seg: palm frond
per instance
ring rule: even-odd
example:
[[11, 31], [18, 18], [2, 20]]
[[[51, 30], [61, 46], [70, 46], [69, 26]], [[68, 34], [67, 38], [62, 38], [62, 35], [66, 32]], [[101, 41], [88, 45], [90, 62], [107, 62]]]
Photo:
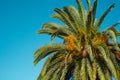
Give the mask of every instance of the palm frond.
[[[92, 12], [90, 10], [87, 17], [87, 22], [86, 23], [87, 29], [86, 27], [87, 32], [91, 32], [90, 31], [91, 27], [92, 27], [91, 22], [92, 24]], [[88, 33], [88, 34], [89, 34], [89, 33]]]
[[69, 34], [65, 33], [65, 31], [57, 30], [45, 29], [41, 29], [43, 30], [40, 30], [36, 33], [41, 34], [46, 34], [51, 35], [51, 40], [53, 40], [56, 36], [63, 39], [65, 37]]
[[54, 33], [56, 31], [52, 30], [48, 29], [50, 30], [47, 29], [43, 29], [41, 30], [40, 30], [36, 33], [41, 34], [49, 34], [50, 35]]
[[[65, 20], [63, 22], [69, 26], [73, 31], [75, 34], [76, 32], [76, 30], [73, 25], [69, 18], [69, 16], [63, 11], [57, 8], [55, 8], [55, 11], [59, 14], [57, 15], [61, 16], [62, 19], [60, 20]], [[59, 16], [59, 18], [60, 18], [60, 17]]]
[[80, 76], [82, 80], [87, 80], [88, 78], [86, 71], [87, 71], [86, 68], [86, 58], [83, 58], [82, 60], [80, 72]]
[[[85, 17], [85, 13], [81, 0], [76, 0], [78, 6], [78, 10], [80, 15], [81, 22], [83, 23], [84, 27], [86, 26], [86, 22], [84, 21], [86, 21]], [[78, 15], [78, 17], [79, 17], [79, 16]]]
[[43, 26], [43, 29], [38, 31], [38, 34], [50, 34], [51, 36], [51, 38], [57, 36], [61, 38], [65, 38], [63, 37], [70, 35], [70, 33], [67, 28], [55, 23], [51, 22], [47, 23], [46, 22]]
[[72, 6], [67, 6], [69, 7], [64, 7], [64, 11], [68, 14], [69, 18], [74, 26], [78, 34], [79, 33], [81, 32], [84, 31], [83, 25], [84, 24], [80, 22], [80, 17], [78, 17], [79, 15], [78, 11]]
[[92, 48], [92, 46], [90, 45], [85, 46], [87, 47], [88, 55], [89, 53], [90, 61], [93, 62], [94, 60], [94, 56]]
[[94, 3], [92, 11], [92, 17], [93, 15], [92, 23], [92, 27], [94, 25], [96, 12], [98, 0], [95, 0]]
[[98, 74], [98, 76], [100, 80], [106, 80], [104, 73], [100, 65], [101, 64], [97, 64], [98, 70], [97, 68]]
[[45, 62], [42, 70], [38, 77], [38, 80], [41, 80], [45, 75], [47, 71], [48, 67], [48, 65], [50, 65], [51, 60], [54, 58], [57, 53], [55, 53], [57, 52], [53, 53], [53, 55], [49, 56]]
[[61, 70], [63, 70], [64, 66], [62, 66], [56, 70], [51, 78], [51, 80], [55, 80], [60, 79], [62, 72]]
[[65, 45], [63, 44], [50, 44], [46, 45], [38, 49], [34, 54], [35, 59], [34, 62], [35, 65], [43, 58], [50, 54], [51, 53], [62, 50], [65, 50]]
[[114, 9], [114, 4], [112, 4], [104, 13], [99, 19], [96, 26], [97, 30], [98, 30], [104, 19], [107, 15], [112, 9], [113, 7]]
[[88, 9], [88, 12], [91, 11], [92, 6], [91, 5], [91, 1], [90, 0], [86, 0]]
[[86, 24], [87, 28], [85, 29], [87, 29], [87, 33], [90, 34], [89, 32], [92, 31], [95, 33], [94, 24], [95, 20], [95, 16], [97, 7], [97, 2], [99, 1], [95, 0], [93, 7], [92, 9], [91, 6], [90, 0], [87, 0], [88, 10], [87, 19]]
[[112, 29], [118, 25], [120, 24], [120, 21], [118, 21], [118, 22], [114, 24], [109, 27], [108, 28], [108, 29]]
[[108, 55], [109, 53], [107, 49], [105, 48], [107, 47], [99, 46], [98, 47], [98, 48], [102, 55], [104, 59], [107, 66], [111, 72], [115, 79], [116, 80], [118, 80], [119, 79], [117, 73], [117, 72], [113, 63]]
[[54, 67], [48, 71], [42, 79], [43, 80], [47, 80], [51, 79], [51, 77], [58, 68], [56, 65], [55, 67]]
[[111, 75], [109, 70], [107, 69], [103, 70], [105, 71], [104, 74], [104, 75], [106, 79], [107, 80], [111, 80]]
[[50, 69], [56, 65], [59, 65], [57, 64], [62, 65], [65, 63], [61, 61], [63, 61], [63, 58], [61, 58], [57, 57], [56, 59], [52, 60], [50, 64], [48, 65], [48, 69]]
[[61, 80], [65, 80], [65, 77], [68, 71], [68, 65], [65, 65], [65, 66], [62, 71], [62, 73], [60, 79]]
[[94, 61], [92, 64], [93, 68], [93, 76], [92, 74], [93, 78], [92, 80], [96, 80], [97, 76], [97, 64], [95, 60]]
[[81, 80], [80, 74], [79, 70], [80, 72], [80, 62], [75, 62], [75, 66], [73, 75], [74, 79], [75, 80]]
[[42, 24], [44, 25], [42, 26], [44, 30], [45, 29], [51, 30], [62, 31], [60, 32], [67, 35], [71, 33], [69, 31], [68, 33], [68, 28], [65, 27], [59, 24], [53, 22], [49, 22], [49, 23]]
[[113, 63], [114, 64], [117, 71], [118, 76], [120, 79], [120, 68], [119, 64], [116, 59], [114, 54], [111, 52], [110, 53], [110, 57]]
[[92, 66], [93, 68], [92, 64], [91, 64], [89, 59], [87, 59], [87, 72], [90, 79], [91, 80], [93, 80], [93, 75], [90, 74], [93, 74], [93, 70]]
[[65, 56], [65, 65], [64, 63], [65, 66], [62, 71], [62, 73], [60, 79], [61, 80], [65, 80], [67, 72], [68, 72], [70, 65], [68, 65], [68, 61], [69, 53]]

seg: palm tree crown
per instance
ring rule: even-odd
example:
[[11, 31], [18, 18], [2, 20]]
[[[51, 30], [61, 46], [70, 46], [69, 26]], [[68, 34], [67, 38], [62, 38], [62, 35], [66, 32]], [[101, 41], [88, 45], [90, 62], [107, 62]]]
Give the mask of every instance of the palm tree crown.
[[108, 28], [102, 31], [98, 31], [104, 19], [109, 12], [114, 8], [114, 4], [111, 5], [97, 21], [96, 18], [95, 18], [98, 0], [95, 0], [93, 6], [91, 6], [90, 0], [86, 0], [88, 9], [86, 11], [83, 7], [81, 0], [76, 0], [79, 9], [75, 9], [75, 7], [71, 6], [64, 7], [63, 10], [61, 10], [57, 8], [54, 9], [56, 13], [51, 16], [54, 18], [56, 18], [65, 23], [65, 25], [62, 25], [50, 22], [43, 25], [42, 29], [38, 31], [38, 34], [47, 34], [51, 35], [51, 37], [52, 41], [55, 37], [59, 37], [64, 40], [64, 42], [60, 44], [61, 43], [51, 43], [39, 48], [34, 54], [35, 59], [34, 63], [35, 65], [42, 59], [49, 55], [39, 76], [37, 80], [68, 80], [72, 77], [75, 80], [111, 80], [111, 76], [113, 76], [115, 80], [119, 80], [120, 78], [120, 50], [117, 38], [120, 34], [120, 32], [115, 29], [117, 28], [115, 28], [120, 22], [118, 22], [112, 25]]

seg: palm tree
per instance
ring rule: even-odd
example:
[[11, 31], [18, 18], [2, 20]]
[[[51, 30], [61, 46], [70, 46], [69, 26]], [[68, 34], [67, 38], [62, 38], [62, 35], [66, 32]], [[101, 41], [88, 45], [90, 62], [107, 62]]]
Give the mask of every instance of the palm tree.
[[117, 28], [115, 28], [120, 22], [118, 22], [112, 25], [108, 28], [102, 31], [98, 31], [104, 19], [109, 12], [114, 8], [114, 4], [111, 5], [103, 14], [97, 21], [95, 17], [98, 1], [99, 0], [95, 0], [93, 6], [91, 6], [90, 0], [86, 0], [88, 9], [86, 11], [83, 7], [81, 0], [76, 0], [78, 7], [78, 9], [72, 6], [68, 6], [63, 8], [63, 10], [56, 8], [54, 10], [56, 13], [51, 16], [54, 18], [56, 18], [65, 23], [65, 25], [61, 25], [53, 22], [45, 23], [42, 28], [42, 29], [38, 31], [38, 34], [46, 34], [51, 35], [52, 40], [56, 37], [63, 39], [63, 43], [53, 43], [45, 45], [39, 48], [34, 54], [34, 58], [35, 58], [34, 62], [35, 66], [40, 61], [47, 56], [48, 57], [39, 76], [38, 76], [37, 80], [69, 80], [71, 77], [75, 80], [111, 80], [111, 76], [113, 76], [115, 80], [119, 80], [120, 78], [120, 46], [117, 39], [120, 34], [120, 32], [115, 29]]

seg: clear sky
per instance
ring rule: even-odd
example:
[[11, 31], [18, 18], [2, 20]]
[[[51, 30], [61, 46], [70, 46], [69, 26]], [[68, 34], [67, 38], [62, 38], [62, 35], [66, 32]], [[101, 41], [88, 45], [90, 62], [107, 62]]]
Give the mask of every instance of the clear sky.
[[[45, 60], [43, 60], [36, 66], [33, 65], [34, 58], [33, 57], [33, 53], [41, 46], [45, 44], [50, 43], [50, 37], [44, 35], [40, 35], [36, 34], [37, 30], [39, 30], [40, 29], [42, 24], [46, 22], [51, 22], [53, 21], [60, 22], [56, 20], [51, 18], [50, 19], [50, 15], [54, 13], [53, 9], [57, 7], [60, 8], [61, 8], [64, 6], [70, 5], [74, 5], [76, 6], [75, 0], [0, 0], [0, 80], [36, 80], [37, 77], [43, 65], [44, 61]], [[99, 0], [98, 10], [97, 14], [97, 18], [107, 9], [110, 4], [115, 3], [116, 3], [116, 7], [110, 13], [106, 18], [103, 24], [101, 29], [105, 28], [105, 27], [110, 25], [120, 20], [120, 0]], [[85, 0], [82, 0], [85, 6]], [[61, 41], [57, 39], [56, 41]]]

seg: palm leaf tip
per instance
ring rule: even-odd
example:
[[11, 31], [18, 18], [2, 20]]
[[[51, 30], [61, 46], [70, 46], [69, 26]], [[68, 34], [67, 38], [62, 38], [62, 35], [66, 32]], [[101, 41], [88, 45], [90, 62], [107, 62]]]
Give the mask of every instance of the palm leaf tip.
[[115, 3], [113, 3], [110, 7], [110, 9], [114, 8], [115, 7]]
[[112, 4], [104, 13], [99, 19], [97, 25], [97, 29], [99, 29], [99, 28], [102, 23], [104, 19], [107, 15], [115, 6], [115, 4]]
[[33, 63], [35, 67], [37, 64], [37, 62], [35, 61]]

